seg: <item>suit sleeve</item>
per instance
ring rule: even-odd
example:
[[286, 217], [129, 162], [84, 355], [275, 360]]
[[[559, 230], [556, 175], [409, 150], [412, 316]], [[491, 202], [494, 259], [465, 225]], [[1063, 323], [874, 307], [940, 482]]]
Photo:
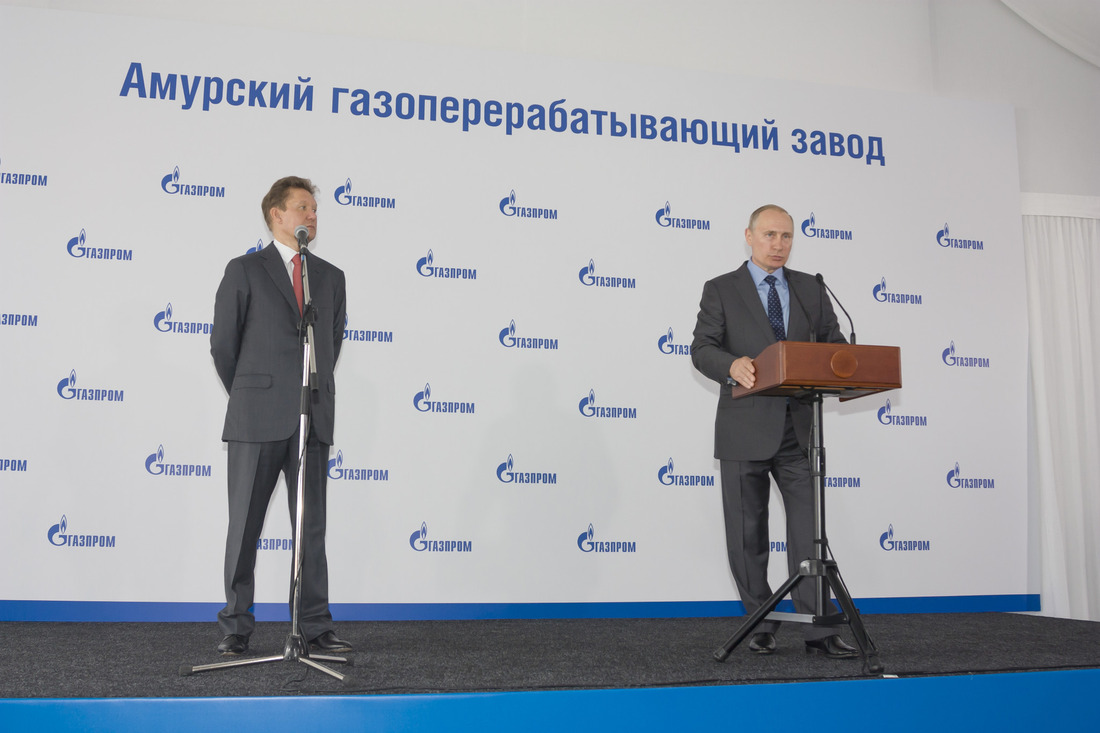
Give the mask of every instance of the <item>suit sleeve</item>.
[[239, 261], [233, 260], [228, 263], [221, 282], [216, 293], [213, 323], [210, 337], [211, 352], [216, 370], [227, 392], [231, 392], [241, 345], [241, 340], [250, 299], [248, 286], [243, 267]]
[[727, 383], [730, 367], [737, 357], [727, 351], [725, 346], [727, 329], [725, 313], [717, 287], [713, 281], [709, 281], [704, 286], [700, 307], [691, 347], [691, 356], [694, 366], [707, 377], [723, 385]]
[[336, 281], [334, 291], [333, 352], [333, 360], [334, 364], [338, 359], [345, 331], [346, 317], [346, 287], [345, 274], [337, 268], [336, 273]]

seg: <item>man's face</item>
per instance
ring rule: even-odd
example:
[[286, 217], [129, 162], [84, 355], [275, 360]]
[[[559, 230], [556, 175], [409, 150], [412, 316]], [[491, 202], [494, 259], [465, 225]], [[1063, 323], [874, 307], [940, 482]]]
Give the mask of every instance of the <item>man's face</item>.
[[291, 188], [284, 203], [285, 208], [273, 207], [270, 212], [273, 234], [278, 241], [297, 250], [297, 239], [295, 235], [296, 227], [304, 225], [309, 229], [308, 241], [312, 241], [316, 237], [317, 229], [317, 205], [313, 194], [309, 191], [299, 188]]
[[753, 227], [745, 230], [745, 238], [752, 251], [751, 259], [758, 266], [770, 274], [785, 264], [790, 254], [793, 240], [793, 221], [788, 215], [778, 210], [768, 209], [758, 215]]

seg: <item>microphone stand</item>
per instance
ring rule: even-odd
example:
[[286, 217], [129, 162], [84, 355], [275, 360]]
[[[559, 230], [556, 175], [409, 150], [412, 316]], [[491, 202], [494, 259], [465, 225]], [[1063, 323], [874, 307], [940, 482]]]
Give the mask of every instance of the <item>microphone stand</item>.
[[285, 643], [283, 654], [256, 658], [240, 659], [203, 665], [180, 665], [179, 676], [220, 669], [282, 661], [299, 662], [331, 676], [348, 686], [353, 684], [353, 678], [323, 665], [318, 661], [352, 664], [347, 658], [327, 655], [310, 655], [308, 642], [300, 632], [301, 579], [303, 564], [301, 540], [304, 522], [304, 489], [307, 449], [311, 412], [311, 393], [317, 390], [317, 372], [315, 352], [311, 347], [314, 342], [314, 323], [317, 315], [312, 303], [308, 274], [308, 249], [306, 237], [299, 235], [299, 253], [301, 257], [301, 272], [303, 291], [303, 310], [298, 330], [302, 349], [302, 383], [299, 428], [299, 453], [293, 538], [291, 629]]
[[[825, 485], [826, 468], [823, 432], [823, 394], [820, 389], [808, 388], [802, 399], [811, 405], [811, 424], [808, 449], [813, 499], [814, 531], [814, 556], [800, 562], [799, 567], [769, 599], [744, 621], [735, 633], [713, 655], [717, 661], [724, 662], [736, 647], [765, 619], [786, 620], [824, 626], [848, 625], [863, 657], [865, 671], [872, 674], [883, 673], [884, 667], [878, 658], [877, 649], [868, 635], [828, 545], [825, 514]], [[814, 609], [812, 614], [775, 612], [776, 605], [800, 583], [811, 578], [814, 584]], [[811, 327], [810, 343], [817, 342], [817, 325], [791, 286], [791, 294]], [[830, 588], [842, 612], [837, 614], [830, 602]], [[820, 286], [832, 294], [819, 273], [815, 278]], [[855, 344], [854, 329], [851, 334], [851, 343]], [[846, 316], [848, 312], [840, 305]]]

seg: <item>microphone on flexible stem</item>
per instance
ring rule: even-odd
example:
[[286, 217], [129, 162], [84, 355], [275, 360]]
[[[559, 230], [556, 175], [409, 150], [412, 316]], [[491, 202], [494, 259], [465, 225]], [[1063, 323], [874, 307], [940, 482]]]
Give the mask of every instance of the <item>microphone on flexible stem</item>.
[[295, 230], [295, 235], [299, 247], [299, 251], [304, 254], [307, 250], [309, 241], [308, 239], [309, 235], [309, 229], [304, 225], [299, 225]]
[[841, 309], [849, 321], [850, 327], [850, 334], [851, 344], [854, 345], [857, 343], [856, 336], [854, 329], [854, 325], [850, 316], [835, 294], [824, 281], [823, 277], [820, 273], [816, 273], [816, 278], [820, 286], [829, 292], [833, 300]]
[[[800, 299], [793, 286], [789, 286], [791, 295], [798, 304], [802, 312], [810, 326], [811, 331], [810, 336], [810, 342], [817, 342], [817, 327], [805, 306]], [[789, 278], [787, 283], [790, 283]]]

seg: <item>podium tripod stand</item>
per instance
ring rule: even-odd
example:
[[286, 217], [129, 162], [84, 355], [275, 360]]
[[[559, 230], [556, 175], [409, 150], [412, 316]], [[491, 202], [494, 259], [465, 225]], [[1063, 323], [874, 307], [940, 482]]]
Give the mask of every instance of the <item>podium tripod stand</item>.
[[180, 665], [179, 676], [188, 676], [195, 673], [252, 665], [285, 661], [301, 663], [333, 677], [348, 687], [354, 684], [354, 679], [331, 668], [320, 662], [352, 664], [346, 657], [310, 654], [308, 642], [301, 633], [300, 624], [301, 590], [303, 561], [301, 540], [304, 522], [304, 491], [307, 443], [310, 427], [311, 393], [316, 390], [317, 378], [316, 356], [311, 347], [314, 342], [313, 324], [317, 316], [311, 300], [308, 272], [308, 249], [300, 234], [296, 232], [299, 237], [299, 251], [302, 256], [303, 311], [299, 327], [302, 344], [302, 381], [300, 407], [297, 480], [293, 538], [294, 544], [292, 571], [291, 629], [282, 654], [263, 657], [234, 659], [229, 661], [200, 665]]
[[[814, 510], [814, 556], [800, 562], [798, 569], [765, 603], [746, 619], [731, 638], [713, 654], [717, 662], [725, 661], [736, 646], [753, 632], [763, 620], [784, 620], [831, 626], [846, 624], [851, 630], [863, 658], [865, 672], [876, 674], [885, 671], [876, 649], [865, 628], [828, 547], [825, 516], [825, 458], [822, 408], [824, 396], [835, 395], [844, 401], [900, 387], [900, 351], [897, 347], [780, 341], [768, 347], [754, 361], [758, 378], [752, 388], [733, 387], [733, 398], [755, 395], [784, 396], [811, 402], [812, 412], [809, 452]], [[814, 582], [814, 614], [777, 613], [774, 608], [802, 582]], [[830, 604], [830, 593], [836, 597], [840, 613]]]

